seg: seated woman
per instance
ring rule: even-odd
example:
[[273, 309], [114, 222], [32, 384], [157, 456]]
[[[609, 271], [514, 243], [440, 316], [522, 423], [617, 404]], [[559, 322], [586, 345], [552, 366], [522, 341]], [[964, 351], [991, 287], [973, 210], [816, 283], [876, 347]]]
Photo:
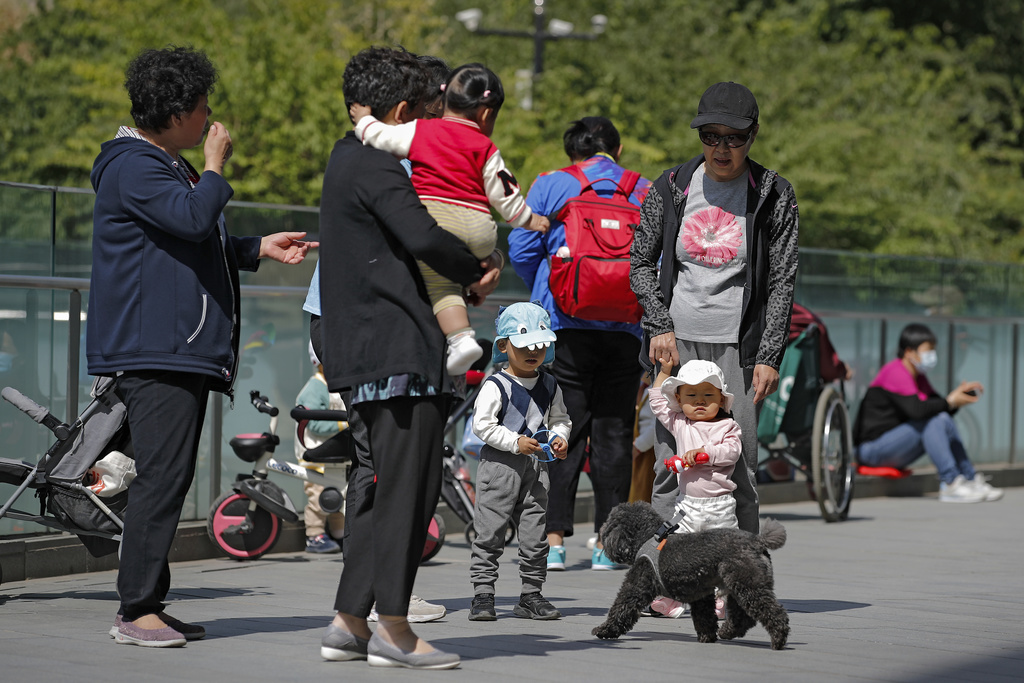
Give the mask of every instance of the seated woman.
[[924, 453], [928, 454], [939, 472], [941, 502], [969, 503], [1000, 500], [1004, 492], [986, 483], [984, 476], [976, 472], [968, 457], [952, 415], [962, 406], [977, 402], [984, 387], [977, 381], [963, 381], [944, 398], [934, 391], [925, 373], [937, 366], [936, 337], [927, 326], [912, 323], [901, 331], [898, 346], [898, 357], [882, 367], [864, 396], [854, 427], [854, 438], [858, 462], [866, 466], [905, 468]]

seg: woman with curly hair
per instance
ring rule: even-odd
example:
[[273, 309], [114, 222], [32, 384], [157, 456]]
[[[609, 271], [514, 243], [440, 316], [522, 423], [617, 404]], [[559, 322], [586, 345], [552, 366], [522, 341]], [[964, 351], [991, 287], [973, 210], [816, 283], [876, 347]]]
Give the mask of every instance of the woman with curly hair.
[[[163, 611], [170, 585], [169, 554], [187, 492], [192, 482], [209, 391], [230, 393], [238, 363], [240, 304], [238, 269], [255, 270], [263, 256], [285, 263], [300, 263], [313, 243], [300, 241], [305, 233], [286, 232], [263, 237], [232, 237], [227, 232], [222, 211], [234, 192], [222, 174], [232, 150], [231, 136], [220, 122], [207, 126], [211, 111], [208, 101], [218, 74], [206, 55], [190, 47], [142, 51], [128, 66], [125, 83], [136, 127], [122, 126], [114, 139], [103, 144], [90, 178], [95, 189], [93, 255], [87, 337], [89, 374], [112, 376], [126, 406], [137, 474], [129, 490], [117, 583], [121, 604], [110, 634], [117, 642], [152, 647], [176, 647], [205, 636], [204, 627], [175, 620]], [[179, 154], [204, 141], [205, 165], [202, 175]]]

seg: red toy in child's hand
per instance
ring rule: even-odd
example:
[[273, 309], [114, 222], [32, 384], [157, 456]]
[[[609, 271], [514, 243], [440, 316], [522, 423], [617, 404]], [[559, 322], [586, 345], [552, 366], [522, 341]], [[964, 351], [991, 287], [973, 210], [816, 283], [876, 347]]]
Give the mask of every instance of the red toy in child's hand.
[[[676, 455], [664, 460], [665, 465], [668, 470], [677, 473], [682, 473], [688, 467], [680, 456]], [[706, 452], [700, 452], [695, 455], [695, 463], [699, 464], [709, 462], [709, 457]]]

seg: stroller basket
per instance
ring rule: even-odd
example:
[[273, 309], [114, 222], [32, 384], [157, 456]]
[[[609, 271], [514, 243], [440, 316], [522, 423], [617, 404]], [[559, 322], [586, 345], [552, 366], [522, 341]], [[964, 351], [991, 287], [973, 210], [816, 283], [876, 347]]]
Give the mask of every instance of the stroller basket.
[[[19, 485], [17, 491], [0, 509], [0, 516], [35, 522], [48, 527], [76, 534], [93, 556], [100, 557], [117, 551], [128, 495], [127, 489], [103, 499], [85, 485], [87, 475], [99, 459], [115, 451], [132, 457], [131, 441], [126, 418], [126, 407], [114, 390], [114, 379], [98, 378], [94, 383], [92, 391], [93, 399], [71, 426], [63, 424], [42, 407], [10, 388], [3, 389], [3, 397], [35, 420], [51, 429], [58, 438], [35, 466], [22, 461], [4, 459], [0, 469], [4, 474], [2, 481]], [[21, 494], [29, 488], [35, 489], [41, 501], [39, 514], [35, 515], [14, 509], [13, 505]]]

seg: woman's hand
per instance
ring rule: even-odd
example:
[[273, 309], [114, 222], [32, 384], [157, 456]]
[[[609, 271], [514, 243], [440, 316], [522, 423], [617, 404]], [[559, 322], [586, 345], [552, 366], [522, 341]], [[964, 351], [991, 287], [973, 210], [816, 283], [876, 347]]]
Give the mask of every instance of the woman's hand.
[[499, 250], [495, 250], [487, 259], [481, 262], [481, 266], [486, 272], [480, 280], [467, 288], [467, 301], [474, 306], [480, 306], [484, 301], [497, 287], [500, 281], [500, 273], [505, 261], [504, 256]]
[[755, 404], [759, 402], [776, 391], [779, 384], [779, 372], [770, 366], [762, 364], [757, 364], [754, 369], [752, 383], [755, 390], [754, 401]]
[[287, 264], [296, 264], [303, 261], [309, 249], [318, 247], [320, 243], [300, 240], [307, 234], [304, 232], [282, 232], [266, 236], [261, 239], [259, 257], [267, 257], [279, 262]]
[[203, 171], [212, 171], [222, 176], [224, 167], [233, 152], [233, 145], [230, 135], [225, 127], [220, 122], [213, 122], [209, 128], [204, 146], [205, 166]]
[[649, 348], [649, 355], [652, 365], [668, 358], [670, 362], [668, 372], [674, 366], [679, 364], [679, 359], [675, 336], [674, 332], [667, 332], [655, 336], [650, 339]]
[[946, 400], [950, 407], [956, 409], [968, 404], [976, 403], [979, 399], [984, 390], [983, 386], [980, 382], [974, 381], [962, 381], [959, 386], [949, 393]]

